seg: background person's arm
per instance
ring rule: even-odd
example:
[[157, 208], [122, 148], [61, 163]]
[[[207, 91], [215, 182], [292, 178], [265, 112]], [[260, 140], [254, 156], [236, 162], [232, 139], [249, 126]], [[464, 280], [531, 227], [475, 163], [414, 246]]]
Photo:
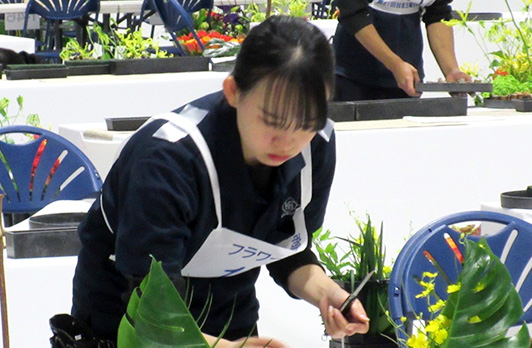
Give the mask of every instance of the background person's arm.
[[471, 80], [470, 76], [460, 70], [455, 54], [453, 28], [440, 22], [436, 22], [427, 26], [427, 35], [430, 47], [433, 54], [443, 74], [448, 82], [456, 82], [462, 79], [469, 82]]
[[340, 11], [338, 19], [341, 25], [363, 45], [369, 52], [392, 72], [399, 88], [403, 89], [409, 96], [418, 96], [414, 89], [414, 83], [420, 81], [417, 69], [410, 64], [404, 61], [396, 54], [392, 51], [380, 36], [372, 23], [369, 12], [369, 8], [367, 0], [338, 0], [338, 7]]

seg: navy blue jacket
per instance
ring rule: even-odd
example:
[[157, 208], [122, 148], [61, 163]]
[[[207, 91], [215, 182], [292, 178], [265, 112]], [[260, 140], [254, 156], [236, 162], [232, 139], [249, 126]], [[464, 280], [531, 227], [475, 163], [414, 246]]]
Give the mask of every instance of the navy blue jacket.
[[[421, 29], [421, 18], [426, 25], [451, 18], [451, 9], [449, 5], [452, 0], [436, 0], [431, 5], [426, 7], [422, 4], [417, 12], [409, 14], [392, 13], [376, 10], [368, 6], [368, 0], [338, 0], [338, 6], [340, 10], [339, 21], [334, 39], [334, 47], [336, 58], [336, 73], [355, 81], [375, 87], [398, 88], [393, 74], [379, 61], [364, 48], [354, 36], [357, 31], [372, 23], [379, 34], [392, 51], [416, 68], [421, 79], [424, 79], [422, 52], [423, 54], [423, 39]], [[394, 0], [373, 0], [378, 3], [394, 3]]]
[[[179, 289], [186, 281], [193, 292], [192, 313], [198, 317], [210, 293], [213, 297], [213, 304], [202, 331], [217, 336], [229, 318], [235, 297], [237, 302], [230, 330], [239, 331], [252, 328], [257, 321], [259, 304], [255, 296], [254, 284], [259, 274], [259, 268], [232, 277], [212, 278], [181, 278], [181, 271], [217, 224], [209, 178], [202, 158], [194, 142], [188, 136], [176, 142], [170, 142], [152, 136], [167, 120], [154, 120], [134, 134], [111, 169], [103, 186], [101, 197], [107, 220], [102, 217], [100, 202], [97, 198], [79, 229], [82, 247], [74, 280], [74, 295], [73, 314], [88, 323], [98, 332], [114, 337], [131, 289], [149, 270], [150, 254], [162, 263], [164, 269]], [[221, 93], [216, 93], [192, 102], [193, 106], [210, 111], [198, 125], [211, 151], [219, 177], [224, 227], [272, 243], [277, 243], [292, 235], [294, 226], [290, 216], [282, 217], [282, 204], [289, 198], [300, 199], [300, 171], [305, 164], [301, 154], [274, 169], [275, 182], [267, 192], [257, 190], [252, 183], [248, 167], [244, 161], [237, 127], [235, 110], [226, 103]], [[328, 133], [329, 139], [317, 134], [311, 142], [313, 170], [313, 187], [312, 200], [305, 210], [306, 224], [310, 243], [305, 251], [269, 265], [268, 269], [275, 281], [286, 289], [288, 277], [292, 271], [306, 264], [319, 264], [310, 247], [311, 233], [321, 227], [335, 168], [335, 142], [332, 127], [321, 132]], [[110, 233], [107, 223], [115, 233]]]

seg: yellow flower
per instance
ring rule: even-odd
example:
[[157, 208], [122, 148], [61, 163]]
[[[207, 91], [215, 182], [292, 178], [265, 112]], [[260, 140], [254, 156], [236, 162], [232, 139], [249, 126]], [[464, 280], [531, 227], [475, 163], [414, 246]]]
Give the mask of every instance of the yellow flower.
[[433, 333], [433, 339], [436, 343], [441, 345], [442, 344], [444, 343], [448, 336], [448, 331], [445, 329], [440, 329]]
[[447, 302], [441, 299], [436, 302], [436, 303], [432, 305], [428, 308], [431, 313], [434, 313], [440, 310], [445, 306], [446, 303]]
[[423, 333], [419, 333], [418, 335], [413, 335], [409, 337], [406, 343], [408, 347], [415, 348], [427, 348], [429, 347], [428, 343], [427, 338]]
[[400, 321], [403, 323], [407, 321], [407, 318], [403, 316], [403, 317], [400, 318]]
[[425, 277], [428, 278], [436, 278], [438, 275], [438, 273], [424, 272], [423, 271], [422, 277], [425, 278]]
[[431, 293], [434, 291], [435, 285], [434, 283], [430, 282], [420, 281], [420, 283], [419, 283], [424, 289], [421, 293], [415, 296], [417, 298], [426, 297]]
[[460, 283], [459, 283], [455, 284], [452, 284], [448, 286], [447, 291], [449, 294], [460, 291], [461, 285]]

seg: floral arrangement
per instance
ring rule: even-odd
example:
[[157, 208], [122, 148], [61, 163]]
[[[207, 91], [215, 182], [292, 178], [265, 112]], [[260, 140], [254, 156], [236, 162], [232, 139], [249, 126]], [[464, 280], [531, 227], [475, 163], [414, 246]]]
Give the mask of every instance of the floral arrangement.
[[186, 50], [189, 55], [202, 55], [208, 57], [215, 57], [234, 56], [239, 51], [240, 46], [244, 39], [242, 36], [237, 38], [223, 34], [213, 30], [209, 31], [199, 30], [197, 34], [205, 49], [203, 52], [197, 41], [191, 33], [181, 36], [177, 38], [181, 46]]
[[[519, 97], [523, 97], [523, 93], [529, 95], [532, 90], [532, 18], [530, 12], [532, 0], [522, 0], [524, 6], [519, 20], [516, 18], [507, 0], [503, 0], [510, 13], [510, 18], [502, 18], [492, 21], [478, 21], [479, 25], [476, 32], [469, 24], [469, 11], [471, 2], [466, 12], [457, 11], [461, 19], [455, 19], [444, 22], [450, 26], [456, 26], [466, 29], [473, 37], [489, 64], [491, 72], [487, 77], [493, 79], [493, 90], [492, 95], [497, 96], [510, 95], [520, 93]], [[489, 97], [490, 93], [483, 96]], [[480, 34], [481, 30], [485, 34]]]
[[359, 219], [354, 212], [350, 210], [350, 215], [354, 220], [359, 234], [349, 235], [345, 238], [332, 236], [330, 229], [325, 231], [321, 229], [313, 234], [313, 244], [316, 249], [320, 262], [325, 268], [331, 277], [341, 284], [349, 285], [345, 289], [352, 292], [356, 286], [369, 272], [376, 271], [363, 291], [364, 295], [363, 302], [368, 316], [371, 320], [368, 335], [373, 336], [383, 335], [392, 337], [394, 333], [394, 327], [389, 323], [385, 312], [387, 307], [388, 299], [387, 289], [391, 266], [385, 265], [386, 253], [383, 244], [383, 230], [382, 223], [378, 233], [369, 215], [366, 215], [366, 220]]
[[[448, 286], [448, 296], [446, 300], [438, 297], [434, 291], [435, 287], [434, 281], [438, 274], [425, 272], [419, 282], [423, 290], [416, 298], [426, 298], [428, 310], [431, 314], [431, 319], [425, 322], [418, 316], [415, 327], [416, 332], [408, 334], [404, 328], [394, 323], [397, 329], [406, 335], [407, 339], [402, 343], [411, 348], [497, 347], [512, 348], [530, 348], [530, 337], [525, 322], [515, 336], [506, 337], [508, 329], [515, 324], [523, 314], [522, 304], [519, 296], [512, 284], [510, 275], [502, 262], [495, 256], [484, 238], [477, 242], [464, 238], [466, 253], [462, 271], [456, 283]], [[402, 318], [401, 322], [406, 322], [407, 318]]]

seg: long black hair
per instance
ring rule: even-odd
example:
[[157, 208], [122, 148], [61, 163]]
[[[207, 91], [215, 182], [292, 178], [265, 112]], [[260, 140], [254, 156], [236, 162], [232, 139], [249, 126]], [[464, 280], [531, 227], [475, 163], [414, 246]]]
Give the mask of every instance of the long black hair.
[[287, 128], [294, 124], [296, 129], [315, 130], [322, 130], [326, 124], [327, 112], [327, 96], [333, 95], [334, 81], [334, 60], [332, 50], [326, 38], [318, 28], [303, 19], [285, 16], [272, 16], [251, 30], [243, 43], [236, 60], [235, 67], [232, 74], [240, 91], [245, 94], [253, 89], [258, 83], [265, 81], [267, 90], [264, 107], [267, 111], [266, 116], [269, 123], [279, 128]]

